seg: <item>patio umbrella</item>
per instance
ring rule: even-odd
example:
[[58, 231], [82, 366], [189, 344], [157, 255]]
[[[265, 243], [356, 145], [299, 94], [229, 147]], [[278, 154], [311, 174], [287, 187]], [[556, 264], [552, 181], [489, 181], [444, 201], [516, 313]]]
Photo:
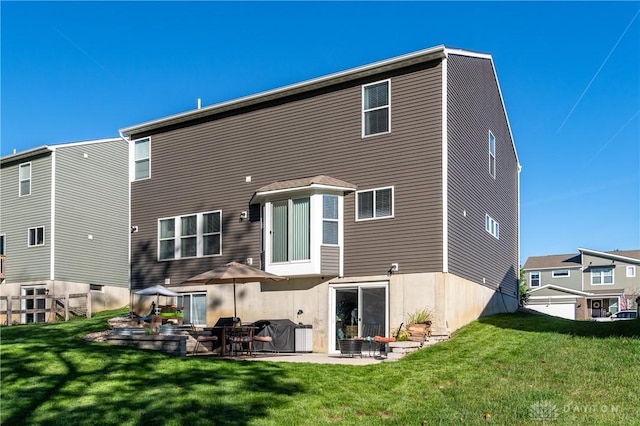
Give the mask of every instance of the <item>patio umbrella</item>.
[[275, 281], [286, 280], [287, 278], [272, 274], [250, 266], [236, 262], [230, 262], [225, 265], [197, 275], [186, 280], [183, 284], [190, 284], [199, 283], [207, 285], [212, 284], [226, 284], [233, 283], [234, 305], [234, 317], [237, 317], [236, 302], [236, 283], [242, 283], [268, 281]]
[[180, 294], [169, 289], [161, 285], [155, 285], [150, 287], [149, 287], [135, 291], [134, 294], [141, 295], [156, 295], [157, 299], [156, 306], [159, 307], [159, 297], [160, 295], [172, 297], [176, 297], [180, 295]]

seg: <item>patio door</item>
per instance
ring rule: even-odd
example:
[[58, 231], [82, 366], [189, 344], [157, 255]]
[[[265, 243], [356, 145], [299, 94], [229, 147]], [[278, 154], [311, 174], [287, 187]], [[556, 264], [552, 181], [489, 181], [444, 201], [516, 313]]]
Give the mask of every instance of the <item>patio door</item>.
[[370, 334], [387, 335], [388, 331], [388, 282], [371, 282], [373, 283], [339, 284], [330, 286], [330, 301], [331, 311], [329, 352], [335, 352], [339, 350], [338, 339], [359, 337]]

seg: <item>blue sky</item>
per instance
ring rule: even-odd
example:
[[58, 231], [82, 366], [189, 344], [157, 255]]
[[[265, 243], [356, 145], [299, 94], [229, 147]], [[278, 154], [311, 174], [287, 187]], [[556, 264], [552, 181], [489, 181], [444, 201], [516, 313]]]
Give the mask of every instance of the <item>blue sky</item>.
[[493, 54], [521, 165], [521, 264], [528, 256], [577, 252], [578, 247], [607, 251], [640, 248], [640, 3], [632, 2], [232, 2], [1, 2], [1, 156], [44, 145], [116, 136], [120, 128], [196, 108], [198, 97], [206, 106], [443, 44]]

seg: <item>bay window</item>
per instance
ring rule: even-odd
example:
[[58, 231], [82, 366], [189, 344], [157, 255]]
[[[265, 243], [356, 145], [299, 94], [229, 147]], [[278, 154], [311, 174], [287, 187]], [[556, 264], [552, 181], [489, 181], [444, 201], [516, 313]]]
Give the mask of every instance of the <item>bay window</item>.
[[310, 197], [303, 198], [291, 199], [272, 203], [273, 214], [272, 231], [272, 262], [279, 262], [310, 260]]

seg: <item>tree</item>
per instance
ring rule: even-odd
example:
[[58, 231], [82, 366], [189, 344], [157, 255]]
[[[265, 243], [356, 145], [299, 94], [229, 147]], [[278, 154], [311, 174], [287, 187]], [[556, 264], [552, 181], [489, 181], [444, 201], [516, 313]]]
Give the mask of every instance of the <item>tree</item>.
[[520, 306], [525, 306], [528, 302], [530, 296], [529, 291], [528, 284], [526, 279], [526, 275], [524, 269], [520, 268], [519, 285], [519, 292], [520, 296], [519, 300]]

